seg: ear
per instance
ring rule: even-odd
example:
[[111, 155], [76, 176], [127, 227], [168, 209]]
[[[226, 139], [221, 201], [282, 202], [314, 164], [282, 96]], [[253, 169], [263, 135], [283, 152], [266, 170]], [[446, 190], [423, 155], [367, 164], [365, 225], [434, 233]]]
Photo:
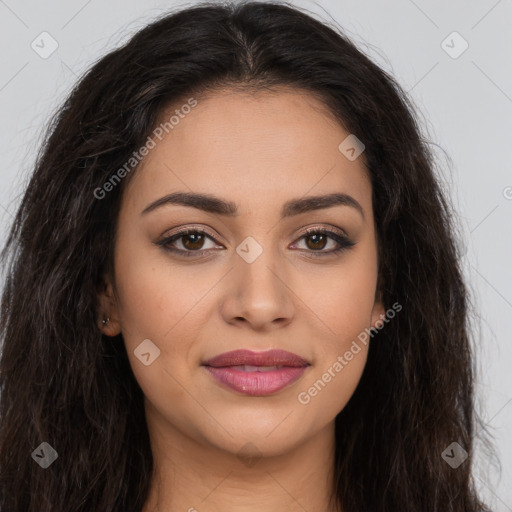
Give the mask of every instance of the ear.
[[[382, 327], [382, 321], [386, 318], [384, 304], [383, 306], [381, 294], [382, 293], [378, 292], [376, 294], [374, 305], [372, 309], [371, 318], [371, 327], [378, 330]], [[379, 322], [380, 328], [376, 326], [376, 322]]]
[[[118, 307], [117, 302], [110, 279], [106, 274], [103, 278], [99, 288], [98, 297], [98, 325], [100, 330], [106, 335], [112, 337], [120, 334], [121, 328], [119, 320]], [[102, 321], [108, 319], [110, 320], [105, 324]]]

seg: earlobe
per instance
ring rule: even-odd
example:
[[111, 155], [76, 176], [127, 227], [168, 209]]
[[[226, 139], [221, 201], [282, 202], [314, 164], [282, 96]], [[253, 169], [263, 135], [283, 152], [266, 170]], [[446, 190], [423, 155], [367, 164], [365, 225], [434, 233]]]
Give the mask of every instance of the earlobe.
[[121, 331], [120, 324], [118, 318], [118, 313], [116, 300], [113, 288], [108, 277], [105, 276], [102, 281], [102, 284], [98, 293], [98, 326], [102, 333], [111, 337], [118, 335]]
[[378, 330], [382, 327], [383, 321], [386, 317], [386, 312], [382, 300], [382, 294], [378, 291], [376, 294], [371, 316], [371, 327]]
[[380, 300], [377, 300], [374, 304], [372, 311], [371, 320], [371, 327], [378, 330], [382, 327], [382, 323], [386, 316], [385, 314], [385, 310], [384, 306]]
[[110, 337], [116, 336], [121, 333], [120, 325], [117, 319], [113, 318], [107, 315], [104, 319], [101, 314], [98, 321], [98, 325], [102, 333]]

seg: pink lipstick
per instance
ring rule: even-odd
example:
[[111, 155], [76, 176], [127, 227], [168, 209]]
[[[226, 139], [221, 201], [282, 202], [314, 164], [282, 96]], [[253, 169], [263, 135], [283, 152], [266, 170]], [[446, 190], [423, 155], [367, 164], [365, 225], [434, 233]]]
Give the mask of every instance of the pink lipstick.
[[296, 354], [281, 350], [271, 350], [264, 352], [255, 352], [248, 350], [235, 350], [237, 351], [226, 352], [204, 362], [203, 365], [217, 381], [238, 392], [251, 396], [266, 396], [277, 392], [298, 379], [304, 372], [310, 363]]

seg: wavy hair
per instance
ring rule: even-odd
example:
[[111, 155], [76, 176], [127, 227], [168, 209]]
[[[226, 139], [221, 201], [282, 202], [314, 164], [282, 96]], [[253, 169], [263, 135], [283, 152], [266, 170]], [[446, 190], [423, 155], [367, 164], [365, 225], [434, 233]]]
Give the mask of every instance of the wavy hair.
[[[6, 277], [1, 298], [0, 423], [0, 509], [4, 512], [139, 512], [147, 499], [153, 463], [143, 405], [143, 394], [132, 372], [121, 335], [107, 339], [98, 328], [98, 294], [105, 271], [113, 278], [114, 239], [122, 194], [136, 167], [101, 200], [95, 194], [147, 139], [164, 109], [179, 99], [227, 88], [246, 92], [288, 86], [316, 95], [342, 126], [365, 144], [365, 165], [371, 180], [373, 206], [379, 243], [379, 288], [385, 309], [398, 300], [403, 309], [370, 344], [366, 367], [351, 400], [335, 419], [336, 443], [332, 502], [347, 512], [481, 512], [489, 510], [478, 497], [471, 469], [478, 418], [474, 394], [475, 360], [471, 341], [469, 292], [463, 280], [453, 212], [437, 177], [435, 157], [422, 132], [414, 106], [398, 83], [360, 50], [338, 27], [331, 26], [285, 2], [203, 3], [165, 14], [136, 33], [130, 40], [96, 62], [77, 84], [52, 118], [1, 255]], [[30, 456], [44, 440], [57, 450], [59, 459], [44, 470]], [[468, 452], [468, 459], [455, 470], [440, 455], [454, 441]]]

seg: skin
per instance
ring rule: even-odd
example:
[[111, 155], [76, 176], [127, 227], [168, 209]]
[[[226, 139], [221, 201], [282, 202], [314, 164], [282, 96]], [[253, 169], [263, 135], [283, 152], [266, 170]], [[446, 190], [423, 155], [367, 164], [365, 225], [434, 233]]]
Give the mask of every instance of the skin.
[[[385, 316], [377, 291], [377, 243], [371, 199], [372, 190], [362, 156], [350, 162], [337, 147], [349, 135], [314, 97], [293, 89], [282, 88], [271, 93], [244, 94], [226, 90], [208, 94], [148, 153], [123, 195], [115, 248], [115, 282], [105, 275], [106, 289], [100, 297], [102, 313], [111, 321], [100, 329], [110, 337], [122, 333], [134, 374], [145, 396], [145, 410], [155, 466], [150, 495], [142, 512], [171, 511], [293, 511], [325, 512], [332, 485], [335, 418], [352, 396], [366, 364], [368, 346], [359, 343], [362, 349], [308, 404], [299, 403], [298, 393], [307, 391], [350, 347], [359, 334]], [[311, 364], [297, 381], [271, 396], [248, 396], [225, 387], [212, 378], [201, 363], [217, 354], [241, 348], [260, 351], [277, 348], [298, 354]], [[141, 212], [153, 201], [175, 191], [207, 193], [235, 203], [240, 211], [236, 218], [205, 212], [194, 207], [168, 204], [141, 216]], [[341, 204], [280, 219], [282, 204], [292, 199], [337, 192], [351, 195], [362, 207], [364, 216], [354, 207]], [[207, 249], [207, 254], [188, 258], [170, 253], [155, 244], [181, 227], [207, 228], [216, 237], [199, 242], [186, 236], [171, 244], [179, 250]], [[329, 237], [324, 241], [305, 236], [304, 228], [311, 226], [344, 232], [355, 245], [337, 254], [327, 254], [339, 244]], [[262, 254], [249, 264], [235, 250], [250, 235], [264, 248]], [[133, 352], [147, 338], [160, 349], [160, 356], [146, 367]], [[240, 457], [241, 453], [255, 456], [253, 460]]]

